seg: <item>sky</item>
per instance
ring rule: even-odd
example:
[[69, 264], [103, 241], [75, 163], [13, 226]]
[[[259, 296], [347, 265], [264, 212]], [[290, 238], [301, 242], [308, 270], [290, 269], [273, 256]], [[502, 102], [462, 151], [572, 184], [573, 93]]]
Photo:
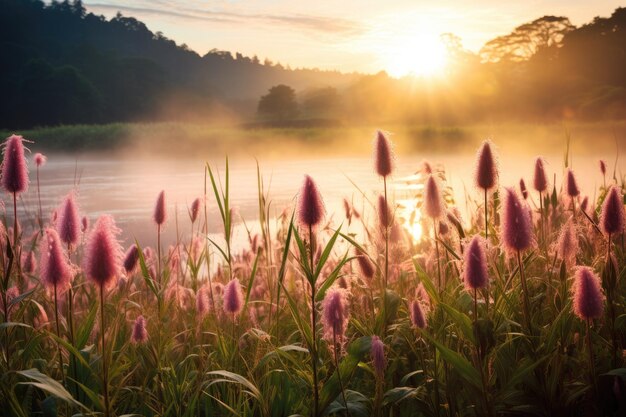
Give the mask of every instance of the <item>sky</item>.
[[[589, 22], [596, 16], [609, 16], [621, 3], [611, 0], [549, 0], [504, 1], [498, 0], [433, 1], [413, 0], [318, 0], [314, 1], [276, 0], [83, 0], [87, 10], [110, 18], [118, 12], [141, 20], [154, 32], [159, 31], [179, 44], [183, 43], [201, 55], [214, 48], [272, 60], [294, 68], [301, 67], [372, 73], [390, 69], [394, 62], [410, 63], [415, 66], [421, 61], [437, 59], [437, 54], [432, 45], [441, 33], [452, 33], [461, 37], [464, 48], [477, 52], [486, 41], [508, 33], [517, 26], [545, 15], [567, 16], [576, 26]], [[410, 52], [418, 57], [406, 57]]]

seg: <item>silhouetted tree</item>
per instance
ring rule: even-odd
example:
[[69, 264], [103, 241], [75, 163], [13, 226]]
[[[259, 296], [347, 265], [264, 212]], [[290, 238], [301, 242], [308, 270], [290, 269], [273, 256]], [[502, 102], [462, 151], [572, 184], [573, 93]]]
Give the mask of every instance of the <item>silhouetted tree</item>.
[[261, 97], [258, 106], [258, 111], [259, 115], [275, 120], [288, 120], [297, 117], [298, 113], [298, 106], [296, 101], [295, 90], [289, 86], [281, 84], [270, 88], [268, 94]]
[[527, 60], [535, 54], [539, 49], [559, 45], [565, 35], [569, 32], [575, 29], [567, 17], [547, 16], [543, 17], [517, 27], [510, 34], [498, 37], [486, 43], [480, 52], [480, 56], [483, 62], [487, 62], [512, 61], [517, 62]]

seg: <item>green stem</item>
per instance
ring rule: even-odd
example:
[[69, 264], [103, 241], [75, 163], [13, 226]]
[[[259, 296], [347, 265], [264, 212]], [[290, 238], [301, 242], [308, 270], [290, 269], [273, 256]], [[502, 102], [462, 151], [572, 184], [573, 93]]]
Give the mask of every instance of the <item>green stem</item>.
[[110, 409], [108, 387], [108, 379], [107, 358], [105, 346], [105, 334], [104, 293], [104, 285], [102, 282], [100, 285], [100, 313], [101, 319], [100, 323], [101, 327], [100, 331], [101, 333], [102, 355], [102, 361], [103, 375], [102, 379], [105, 405], [104, 403], [104, 413], [105, 417], [109, 417], [110, 413]]
[[314, 239], [312, 226], [309, 224], [309, 241], [311, 284], [311, 310], [312, 332], [312, 339], [311, 354], [313, 377], [313, 388], [314, 398], [313, 417], [318, 417], [319, 398], [318, 387], [317, 362], [317, 352], [316, 323], [317, 319], [316, 310], [316, 291], [314, 279], [315, 272], [314, 269]]
[[[55, 312], [56, 332], [59, 339], [61, 338], [60, 327], [59, 323], [58, 310], [58, 296], [57, 285], [55, 282], [54, 287], [54, 304]], [[57, 345], [59, 357], [59, 367], [64, 385], [66, 384], [63, 364], [62, 352], [60, 343], [57, 340]]]
[[523, 264], [521, 258], [521, 253], [518, 249], [517, 253], [517, 257], [520, 275], [523, 291], [523, 308], [524, 316], [528, 332], [532, 337], [532, 329], [530, 313], [529, 302], [528, 297], [529, 297], [527, 285], [524, 273]]

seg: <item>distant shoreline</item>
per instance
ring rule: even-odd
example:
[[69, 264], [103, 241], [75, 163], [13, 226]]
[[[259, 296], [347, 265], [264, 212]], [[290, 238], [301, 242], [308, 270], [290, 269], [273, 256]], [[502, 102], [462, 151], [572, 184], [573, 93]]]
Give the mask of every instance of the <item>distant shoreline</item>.
[[134, 123], [117, 123], [97, 125], [73, 125], [46, 127], [12, 131], [0, 130], [3, 139], [15, 132], [36, 143], [38, 151], [62, 153], [134, 153], [148, 155], [166, 154], [171, 155], [189, 155], [200, 152], [216, 155], [232, 155], [243, 154], [267, 157], [286, 157], [304, 152], [311, 155], [368, 155], [371, 151], [371, 142], [376, 129], [390, 131], [399, 153], [445, 153], [467, 151], [475, 148], [479, 142], [489, 137], [499, 145], [519, 149], [535, 148], [539, 151], [564, 151], [568, 134], [573, 150], [585, 151], [592, 143], [594, 151], [606, 151], [624, 153], [626, 149], [626, 120], [584, 123], [502, 123], [450, 126], [385, 124], [354, 126], [337, 123], [324, 126], [313, 126], [309, 123], [291, 123], [278, 128], [266, 123], [250, 123], [238, 126], [219, 126], [204, 124], [176, 122]]

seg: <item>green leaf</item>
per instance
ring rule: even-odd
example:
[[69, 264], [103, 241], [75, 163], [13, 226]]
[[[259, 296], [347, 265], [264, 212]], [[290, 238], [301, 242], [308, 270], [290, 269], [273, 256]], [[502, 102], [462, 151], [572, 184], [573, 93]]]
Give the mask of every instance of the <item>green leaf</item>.
[[421, 335], [435, 345], [435, 346], [440, 353], [444, 360], [451, 364], [461, 377], [479, 390], [482, 390], [482, 381], [479, 373], [471, 364], [468, 360], [456, 352], [448, 348], [436, 340], [426, 332], [422, 332]]
[[465, 314], [457, 310], [451, 306], [445, 303], [441, 303], [439, 304], [452, 319], [462, 332], [466, 339], [470, 341], [473, 344], [475, 344], [475, 340], [473, 328], [471, 319]]
[[335, 232], [331, 238], [328, 242], [321, 255], [315, 270], [315, 281], [316, 283], [322, 269], [331, 253], [335, 243], [339, 235], [341, 229], [341, 225]]
[[87, 407], [73, 398], [71, 394], [57, 381], [42, 373], [34, 368], [29, 370], [17, 371], [16, 373], [30, 379], [31, 379], [37, 382], [22, 382], [18, 385], [30, 385], [36, 387], [61, 400], [74, 405], [88, 411]]

